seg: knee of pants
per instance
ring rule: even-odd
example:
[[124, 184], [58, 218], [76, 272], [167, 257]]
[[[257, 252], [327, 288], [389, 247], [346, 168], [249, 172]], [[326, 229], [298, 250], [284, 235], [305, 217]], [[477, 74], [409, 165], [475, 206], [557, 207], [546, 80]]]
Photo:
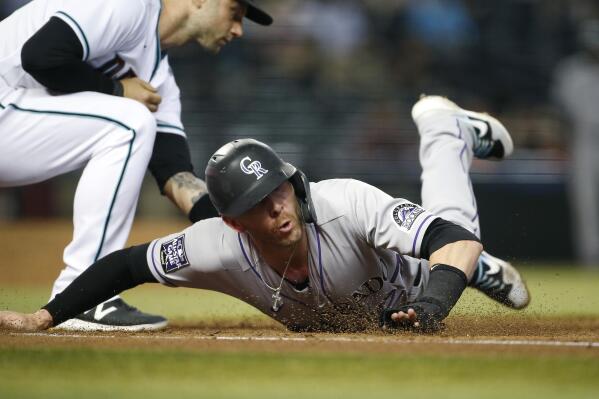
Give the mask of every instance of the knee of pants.
[[150, 152], [152, 150], [156, 132], [156, 120], [153, 114], [142, 104], [134, 100], [124, 99], [119, 106], [122, 106], [121, 110], [123, 123], [135, 131], [136, 136], [135, 140], [137, 145], [145, 148], [148, 147]]

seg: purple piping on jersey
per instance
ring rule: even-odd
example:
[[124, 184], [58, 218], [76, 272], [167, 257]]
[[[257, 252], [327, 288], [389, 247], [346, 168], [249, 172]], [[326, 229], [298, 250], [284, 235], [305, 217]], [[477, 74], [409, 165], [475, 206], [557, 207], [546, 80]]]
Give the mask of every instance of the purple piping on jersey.
[[251, 269], [262, 282], [265, 283], [263, 279], [256, 269], [252, 264], [245, 250], [243, 243], [241, 239], [241, 233], [238, 233], [238, 238], [241, 250], [247, 262]]
[[323, 292], [323, 293], [328, 299], [328, 295], [327, 295], [324, 287], [323, 276], [322, 258], [321, 253], [321, 248], [320, 237], [318, 231], [318, 230], [314, 224], [312, 226], [315, 232], [317, 240], [318, 251], [319, 267], [320, 280], [321, 288]]
[[463, 139], [462, 134], [462, 130], [460, 125], [459, 120], [456, 120], [456, 124], [458, 129], [459, 134], [458, 137], [460, 140], [464, 141], [464, 145], [461, 151], [460, 152], [459, 159], [460, 157], [460, 164], [462, 168], [464, 173], [467, 173], [467, 171], [462, 161], [463, 155], [467, 148], [467, 144], [465, 140]]
[[[321, 288], [324, 295], [328, 298], [324, 287], [323, 274], [322, 255], [320, 237], [318, 230], [315, 225], [312, 225], [314, 229], [317, 241], [318, 254], [320, 281]], [[262, 277], [258, 272], [255, 266], [251, 262], [247, 254], [242, 241], [240, 233], [238, 233], [238, 240], [243, 254], [247, 262], [251, 269], [264, 284], [264, 281]], [[287, 298], [289, 297], [280, 294]], [[302, 303], [300, 302], [296, 300], [296, 302]], [[288, 299], [293, 299], [292, 297]]]
[[154, 255], [153, 257], [155, 247], [159, 240], [155, 240], [153, 246], [152, 244], [152, 249], [150, 253], [151, 254], [152, 264], [153, 267], [156, 272], [156, 274], [162, 278], [165, 282], [165, 284], [171, 286], [175, 287], [176, 285], [170, 281], [167, 277], [163, 276], [159, 271], [155, 262]]
[[[258, 272], [255, 267], [251, 262], [247, 254], [241, 238], [241, 233], [238, 233], [238, 239], [240, 246], [240, 247], [248, 265], [249, 265], [251, 269], [255, 274], [262, 282], [262, 283], [266, 285], [266, 284], [261, 276]], [[309, 305], [298, 300], [294, 298], [288, 296], [282, 293], [280, 293], [281, 296], [292, 301], [300, 304], [305, 306], [309, 309]]]
[[[470, 182], [469, 187], [470, 191], [472, 200], [472, 204], [475, 209], [475, 214], [471, 221], [472, 222], [478, 218], [478, 212], [475, 198], [472, 187], [472, 185]], [[456, 122], [459, 134], [459, 138], [464, 141], [464, 146], [461, 151], [460, 154], [460, 159], [461, 161], [463, 155], [467, 148], [467, 144], [466, 142], [462, 137], [462, 130], [458, 119]], [[465, 173], [467, 174], [468, 172], [464, 166], [462, 162], [460, 162], [461, 165], [464, 172]], [[476, 232], [479, 229], [475, 229]]]
[[390, 307], [394, 302], [397, 295], [398, 290], [396, 288], [392, 293], [391, 297], [386, 301], [385, 305], [386, 307]]
[[416, 257], [415, 254], [415, 249], [418, 237], [419, 237], [419, 234], [422, 227], [426, 222], [427, 220], [433, 216], [434, 215], [430, 215], [425, 218], [425, 219], [419, 226], [417, 230], [416, 234], [414, 238], [412, 250], [412, 256]]
[[400, 265], [403, 265], [403, 259], [400, 254], [396, 254], [396, 267], [390, 280], [391, 282], [395, 282], [395, 278], [396, 279], [400, 269]]

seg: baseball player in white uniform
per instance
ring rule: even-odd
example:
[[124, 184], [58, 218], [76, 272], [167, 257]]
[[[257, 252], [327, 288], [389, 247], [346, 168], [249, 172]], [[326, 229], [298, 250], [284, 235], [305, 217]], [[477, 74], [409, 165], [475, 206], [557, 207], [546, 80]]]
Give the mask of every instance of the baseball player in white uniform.
[[51, 302], [34, 314], [0, 312], [0, 325], [12, 329], [35, 330], [56, 326], [78, 312], [120, 291], [144, 282], [159, 282], [167, 286], [200, 288], [221, 292], [243, 300], [295, 331], [339, 331], [368, 329], [373, 326], [437, 331], [467, 285], [473, 286], [499, 302], [516, 309], [523, 309], [530, 302], [526, 285], [514, 267], [481, 251], [476, 203], [471, 186], [469, 170], [473, 156], [502, 159], [513, 151], [512, 140], [503, 125], [491, 116], [463, 110], [444, 97], [423, 97], [413, 108], [412, 114], [421, 136], [420, 159], [423, 168], [422, 207], [404, 199], [394, 198], [366, 183], [349, 179], [334, 179], [309, 184], [301, 171], [283, 160], [268, 146], [253, 139], [236, 140], [220, 148], [211, 158], [206, 169], [206, 180], [210, 196], [221, 217], [201, 221], [182, 231], [143, 245], [115, 252], [92, 266]]
[[[148, 164], [161, 190], [194, 221], [217, 214], [207, 196], [204, 182], [193, 174], [186, 137], [181, 119], [180, 93], [168, 61], [166, 49], [193, 41], [209, 51], [218, 52], [225, 44], [243, 35], [242, 20], [244, 16], [260, 24], [269, 25], [273, 19], [250, 0], [34, 0], [0, 22], [0, 126], [0, 187], [27, 185], [78, 169], [84, 169], [75, 194], [73, 213], [74, 234], [64, 253], [64, 268], [54, 285], [51, 297], [61, 292], [90, 265], [102, 257], [124, 246], [132, 224], [141, 183]], [[156, 329], [166, 326], [166, 318], [141, 313], [115, 296], [64, 325], [75, 329], [92, 324], [119, 329]]]

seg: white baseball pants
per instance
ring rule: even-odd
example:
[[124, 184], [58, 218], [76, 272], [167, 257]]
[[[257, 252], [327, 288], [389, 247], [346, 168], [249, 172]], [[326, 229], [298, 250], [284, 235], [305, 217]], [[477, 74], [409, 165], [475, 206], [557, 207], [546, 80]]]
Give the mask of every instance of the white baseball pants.
[[4, 85], [0, 90], [0, 187], [20, 186], [39, 182], [75, 170], [84, 168], [76, 189], [73, 211], [74, 232], [72, 240], [64, 250], [64, 268], [53, 286], [52, 297], [64, 289], [91, 264], [101, 257], [123, 247], [129, 234], [143, 177], [152, 152], [156, 129], [155, 119], [143, 105], [132, 100], [91, 92], [86, 92], [67, 95], [50, 95], [46, 89], [13, 89]]

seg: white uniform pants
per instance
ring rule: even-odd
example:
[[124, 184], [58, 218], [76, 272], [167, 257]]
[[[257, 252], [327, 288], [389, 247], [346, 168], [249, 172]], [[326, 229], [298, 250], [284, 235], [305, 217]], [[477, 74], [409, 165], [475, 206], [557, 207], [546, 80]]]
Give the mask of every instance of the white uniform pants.
[[20, 186], [39, 182], [64, 173], [84, 168], [76, 190], [73, 211], [74, 232], [72, 240], [65, 249], [63, 258], [65, 266], [53, 287], [52, 297], [60, 292], [97, 259], [123, 247], [129, 234], [143, 177], [152, 152], [156, 129], [155, 119], [145, 107], [133, 100], [89, 92], [55, 96], [51, 95], [44, 89], [10, 89], [0, 81], [0, 187]]

